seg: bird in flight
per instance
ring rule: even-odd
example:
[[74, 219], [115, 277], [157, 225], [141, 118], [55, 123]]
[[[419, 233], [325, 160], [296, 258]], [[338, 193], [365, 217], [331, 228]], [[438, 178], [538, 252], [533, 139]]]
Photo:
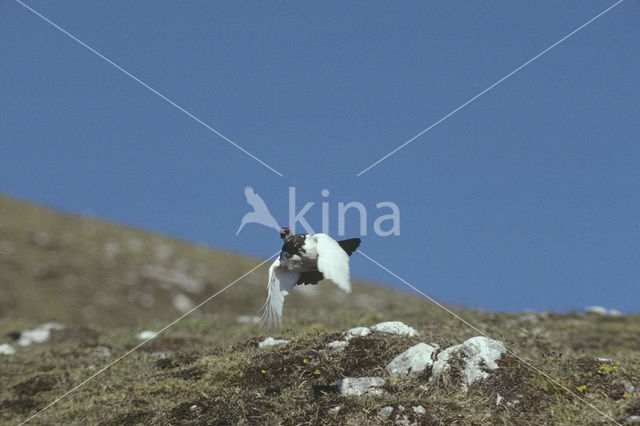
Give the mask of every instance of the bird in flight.
[[329, 279], [347, 293], [351, 292], [349, 269], [349, 257], [360, 245], [361, 240], [357, 238], [337, 241], [325, 234], [292, 234], [289, 227], [280, 228], [280, 235], [284, 242], [280, 255], [269, 268], [268, 294], [261, 319], [262, 326], [275, 324], [279, 328], [281, 322], [284, 299], [296, 285], [307, 284], [315, 284], [324, 279]]
[[237, 231], [236, 236], [247, 223], [257, 223], [276, 230], [280, 230], [280, 227], [270, 212], [266, 204], [260, 196], [254, 191], [252, 187], [249, 186], [245, 188], [245, 196], [248, 203], [253, 207], [253, 211], [245, 214]]

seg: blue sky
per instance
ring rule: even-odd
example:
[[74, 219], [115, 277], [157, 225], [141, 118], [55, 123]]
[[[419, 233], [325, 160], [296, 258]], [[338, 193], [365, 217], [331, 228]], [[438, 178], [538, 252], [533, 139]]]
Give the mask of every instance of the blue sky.
[[[269, 256], [280, 247], [278, 236], [266, 228], [251, 224], [235, 237], [241, 218], [249, 210], [242, 189], [249, 184], [265, 199], [276, 218], [284, 224], [288, 216], [288, 186], [296, 186], [298, 200], [317, 202], [307, 218], [320, 229], [320, 201], [329, 201], [332, 234], [337, 232], [337, 202], [360, 201], [369, 208], [368, 234], [361, 249], [426, 293], [442, 301], [490, 310], [513, 311], [527, 309], [567, 311], [595, 304], [630, 312], [640, 311], [640, 62], [639, 3], [627, 0], [365, 174], [356, 174], [614, 3], [602, 1], [390, 2], [245, 2], [160, 2], [31, 1], [26, 3], [282, 173], [278, 176], [15, 2], [0, 3], [0, 192], [72, 212], [84, 213], [182, 238], [257, 256]], [[371, 235], [376, 202], [394, 201], [401, 209], [401, 236], [388, 238]], [[352, 257], [352, 274], [400, 287], [400, 283], [361, 256]], [[347, 228], [358, 234], [358, 222], [351, 216]], [[326, 200], [319, 195], [324, 188], [332, 192]]]

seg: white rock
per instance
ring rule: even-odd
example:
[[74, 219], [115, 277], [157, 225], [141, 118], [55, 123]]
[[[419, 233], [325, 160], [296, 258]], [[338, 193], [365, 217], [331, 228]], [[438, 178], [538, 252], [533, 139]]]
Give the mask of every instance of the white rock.
[[595, 358], [597, 361], [605, 363], [611, 363], [613, 362], [612, 359], [608, 358], [599, 357]]
[[243, 324], [258, 324], [260, 321], [260, 317], [256, 316], [243, 315], [239, 315], [236, 319], [237, 322]]
[[333, 415], [337, 415], [341, 409], [341, 406], [337, 406], [328, 410], [328, 414]]
[[426, 414], [426, 410], [423, 406], [419, 405], [420, 406], [416, 406], [412, 407], [414, 412], [419, 415], [423, 415]]
[[275, 339], [271, 337], [268, 337], [257, 345], [261, 348], [264, 347], [278, 346], [277, 345], [287, 344], [291, 341], [284, 339]]
[[362, 377], [358, 378], [345, 378], [337, 382], [339, 392], [344, 395], [352, 395], [356, 396], [365, 395], [382, 395], [385, 391], [379, 387], [385, 385], [385, 380], [380, 377]]
[[15, 350], [11, 345], [7, 343], [4, 343], [0, 345], [0, 355], [14, 355], [16, 351]]
[[634, 416], [630, 416], [626, 419], [627, 423], [640, 423], [640, 416], [636, 415], [632, 415]]
[[616, 309], [609, 309], [608, 314], [610, 316], [619, 316], [623, 315], [622, 312]]
[[46, 341], [50, 338], [51, 330], [61, 330], [65, 328], [64, 325], [52, 322], [39, 325], [39, 326], [34, 329], [22, 331], [18, 341], [18, 345], [23, 346], [27, 346], [33, 343], [41, 343]]
[[145, 330], [138, 333], [136, 337], [141, 340], [147, 340], [155, 337], [157, 334], [156, 332], [149, 330]]
[[193, 309], [195, 305], [191, 299], [183, 294], [180, 293], [175, 295], [172, 300], [174, 307], [181, 312], [185, 313]]
[[100, 355], [104, 357], [111, 357], [112, 354], [110, 348], [100, 345], [101, 346], [96, 346], [95, 349], [98, 353]]
[[393, 407], [389, 406], [384, 406], [386, 407], [382, 407], [379, 412], [379, 415], [384, 418], [389, 418], [391, 415], [393, 411]]
[[496, 399], [496, 406], [499, 406], [501, 402], [503, 399], [503, 398], [498, 392]]
[[434, 362], [433, 360], [437, 347], [432, 346], [425, 343], [419, 343], [396, 357], [386, 367], [389, 372], [392, 376], [405, 375], [413, 375], [418, 374], [425, 370], [428, 367], [432, 366]]
[[601, 306], [586, 306], [584, 309], [586, 313], [589, 313], [601, 315], [607, 315], [608, 312], [607, 309]]
[[349, 344], [349, 342], [347, 341], [333, 341], [327, 344], [328, 347], [335, 350], [344, 350]]
[[419, 335], [417, 331], [411, 327], [401, 322], [397, 321], [390, 321], [386, 322], [380, 323], [370, 328], [373, 330], [380, 332], [388, 333], [413, 337]]
[[345, 332], [345, 340], [349, 340], [355, 337], [363, 337], [368, 335], [372, 332], [371, 331], [368, 327], [355, 327]]
[[506, 351], [503, 343], [483, 336], [477, 336], [469, 339], [461, 344], [450, 347], [441, 352], [433, 365], [431, 380], [437, 380], [446, 372], [450, 369], [454, 361], [460, 360], [464, 361], [463, 380], [462, 385], [465, 389], [477, 381], [485, 378], [489, 376], [489, 371], [497, 370], [498, 366], [496, 362]]

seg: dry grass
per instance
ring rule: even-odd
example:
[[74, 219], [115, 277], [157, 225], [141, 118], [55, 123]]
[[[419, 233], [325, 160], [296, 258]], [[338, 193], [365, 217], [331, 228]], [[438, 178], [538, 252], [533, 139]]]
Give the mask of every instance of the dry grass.
[[[365, 283], [355, 283], [353, 295], [346, 296], [325, 283], [318, 295], [294, 294], [286, 301], [285, 328], [276, 337], [291, 339], [290, 345], [259, 349], [256, 344], [265, 337], [254, 324], [237, 322], [237, 315], [254, 315], [263, 302], [266, 268], [261, 268], [233, 287], [36, 418], [34, 424], [354, 424], [385, 424], [379, 409], [391, 405], [394, 414], [422, 424], [598, 424], [605, 418], [511, 356], [502, 357], [499, 371], [464, 394], [455, 383], [428, 383], [428, 372], [414, 378], [391, 378], [384, 367], [392, 358], [422, 340], [445, 347], [476, 335], [453, 317], [418, 297]], [[2, 357], [0, 376], [0, 423], [18, 423], [139, 343], [135, 336], [142, 329], [158, 329], [181, 314], [172, 301], [179, 293], [198, 303], [261, 261], [250, 259], [95, 220], [58, 214], [26, 203], [0, 198], [0, 335], [0, 343], [8, 342], [18, 349], [16, 355]], [[607, 317], [573, 314], [501, 314], [455, 309], [462, 317], [482, 328], [542, 370], [618, 421], [640, 414], [639, 390], [626, 395], [620, 384], [623, 379], [640, 388], [640, 321], [638, 316]], [[378, 334], [352, 340], [344, 352], [332, 352], [326, 344], [340, 337], [343, 330], [387, 320], [400, 320], [419, 330], [422, 337], [412, 338]], [[376, 376], [386, 378], [385, 396], [361, 398], [345, 397], [336, 393], [336, 382], [346, 376]], [[15, 344], [19, 331], [50, 320], [68, 325], [67, 329], [55, 332], [49, 342], [22, 348]], [[422, 405], [427, 413], [418, 416], [409, 407]], [[109, 349], [111, 357], [105, 357], [100, 345]], [[611, 358], [611, 362], [595, 361], [596, 357]], [[329, 410], [340, 405], [337, 416]], [[495, 405], [498, 393], [503, 403]]]

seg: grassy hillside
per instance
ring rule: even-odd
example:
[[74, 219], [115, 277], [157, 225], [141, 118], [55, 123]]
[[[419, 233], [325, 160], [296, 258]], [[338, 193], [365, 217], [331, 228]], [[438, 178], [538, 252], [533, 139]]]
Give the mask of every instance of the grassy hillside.
[[[424, 299], [368, 283], [354, 282], [354, 293], [345, 295], [328, 282], [297, 289], [286, 301], [284, 329], [272, 335], [292, 340], [288, 345], [265, 348], [256, 345], [270, 333], [260, 332], [250, 319], [265, 301], [266, 264], [31, 421], [35, 424], [357, 424], [391, 424], [404, 407], [423, 406], [425, 414], [410, 413], [406, 421], [421, 424], [599, 424], [607, 419], [507, 354], [494, 375], [463, 393], [455, 382], [429, 383], [427, 373], [410, 378], [391, 377], [384, 367], [394, 357], [418, 342], [436, 343], [444, 348], [479, 334]], [[138, 344], [137, 333], [143, 330], [158, 330], [263, 261], [83, 217], [64, 215], [27, 203], [0, 197], [0, 344], [7, 343], [17, 350], [14, 355], [0, 355], [0, 423], [19, 423]], [[640, 413], [640, 317], [541, 313], [503, 314], [454, 309], [459, 314], [622, 424]], [[420, 338], [376, 333], [353, 340], [343, 352], [333, 351], [326, 346], [348, 329], [390, 320], [402, 321], [420, 331]], [[338, 394], [334, 386], [342, 377], [379, 376], [386, 380], [384, 396], [349, 397]], [[22, 347], [16, 343], [21, 331], [52, 320], [66, 327], [53, 333], [47, 342]], [[380, 416], [381, 407], [393, 407], [391, 418]], [[630, 393], [621, 388], [623, 380], [637, 388]]]

